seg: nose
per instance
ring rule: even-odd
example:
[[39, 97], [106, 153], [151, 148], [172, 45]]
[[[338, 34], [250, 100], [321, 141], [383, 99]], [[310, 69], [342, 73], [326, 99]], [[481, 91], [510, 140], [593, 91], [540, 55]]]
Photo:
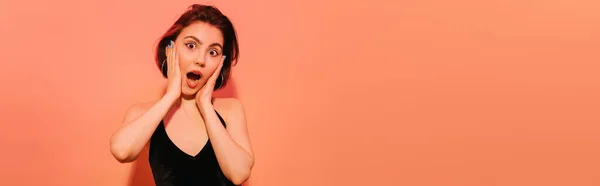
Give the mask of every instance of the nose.
[[204, 66], [205, 68], [206, 62], [206, 56], [202, 54], [198, 55], [195, 61], [195, 64], [203, 68]]

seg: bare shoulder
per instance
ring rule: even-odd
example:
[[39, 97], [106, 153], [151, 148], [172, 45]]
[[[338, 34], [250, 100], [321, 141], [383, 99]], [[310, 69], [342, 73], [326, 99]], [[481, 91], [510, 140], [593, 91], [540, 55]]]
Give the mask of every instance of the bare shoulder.
[[224, 118], [239, 117], [244, 117], [245, 113], [243, 105], [238, 99], [234, 98], [214, 98], [213, 101], [214, 108], [221, 114], [222, 114]]
[[152, 107], [158, 100], [152, 100], [154, 101], [143, 102], [134, 104], [129, 107], [126, 112], [124, 117], [123, 122], [126, 123], [130, 122], [130, 121], [135, 119], [140, 116]]

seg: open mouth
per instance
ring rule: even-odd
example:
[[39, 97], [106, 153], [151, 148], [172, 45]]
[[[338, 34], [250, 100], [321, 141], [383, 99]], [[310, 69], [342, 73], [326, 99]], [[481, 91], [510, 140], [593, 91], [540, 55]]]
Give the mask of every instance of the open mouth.
[[187, 78], [193, 81], [196, 81], [200, 79], [201, 77], [201, 75], [197, 73], [193, 72], [190, 72], [186, 74]]

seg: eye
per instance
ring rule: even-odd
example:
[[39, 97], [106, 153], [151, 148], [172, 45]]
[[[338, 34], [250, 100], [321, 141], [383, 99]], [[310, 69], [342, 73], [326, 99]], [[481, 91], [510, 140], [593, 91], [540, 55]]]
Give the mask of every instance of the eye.
[[218, 56], [219, 54], [219, 52], [215, 49], [211, 49], [210, 51], [209, 49], [209, 54], [214, 57], [214, 56]]
[[185, 44], [187, 48], [188, 47], [190, 49], [195, 49], [196, 46], [195, 43], [187, 43]]

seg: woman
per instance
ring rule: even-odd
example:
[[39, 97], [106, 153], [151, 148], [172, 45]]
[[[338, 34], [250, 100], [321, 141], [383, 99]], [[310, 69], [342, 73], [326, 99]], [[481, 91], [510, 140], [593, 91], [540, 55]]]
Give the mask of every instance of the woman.
[[253, 152], [249, 139], [246, 124], [244, 108], [238, 100], [231, 98], [212, 98], [213, 91], [223, 87], [229, 78], [232, 62], [237, 60], [239, 52], [236, 33], [230, 20], [214, 7], [196, 4], [191, 6], [162, 37], [156, 50], [156, 61], [163, 74], [168, 80], [167, 91], [160, 99], [147, 103], [136, 104], [129, 108], [124, 118], [123, 126], [111, 136], [111, 152], [118, 161], [123, 163], [135, 161], [143, 148], [149, 143], [149, 160], [156, 185], [240, 185], [248, 179], [254, 162]]

